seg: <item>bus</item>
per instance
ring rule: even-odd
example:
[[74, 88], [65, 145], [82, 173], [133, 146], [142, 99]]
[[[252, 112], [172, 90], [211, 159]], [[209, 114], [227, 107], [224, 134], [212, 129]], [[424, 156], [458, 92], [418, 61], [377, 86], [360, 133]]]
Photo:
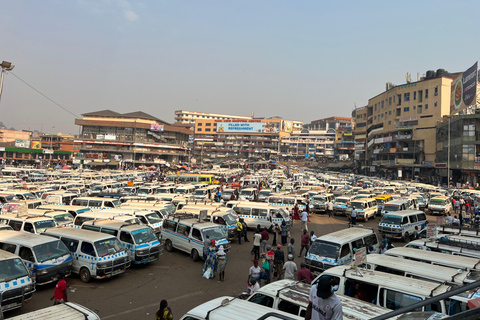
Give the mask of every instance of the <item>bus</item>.
[[212, 174], [186, 174], [178, 175], [174, 174], [172, 175], [167, 175], [166, 178], [167, 181], [177, 181], [178, 183], [197, 184], [213, 184], [214, 179], [214, 175]]

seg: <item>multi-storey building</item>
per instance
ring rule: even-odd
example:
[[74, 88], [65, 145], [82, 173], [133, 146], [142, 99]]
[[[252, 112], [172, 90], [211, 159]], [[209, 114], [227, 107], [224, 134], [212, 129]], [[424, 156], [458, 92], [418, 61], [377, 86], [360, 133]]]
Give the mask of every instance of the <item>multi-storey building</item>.
[[203, 120], [197, 119], [195, 123], [195, 143], [194, 152], [195, 158], [235, 156], [267, 158], [277, 155], [279, 148], [279, 141], [282, 137], [287, 136], [292, 132], [292, 122], [283, 120], [280, 118], [271, 118], [269, 119], [257, 119], [241, 120], [235, 119], [221, 120], [207, 119]]
[[[231, 115], [211, 113], [200, 112], [180, 110], [176, 110], [175, 113], [175, 122], [180, 123], [186, 125], [194, 125], [196, 120], [220, 120], [218, 121], [225, 120], [253, 120], [255, 116], [245, 116]], [[291, 122], [293, 131], [298, 131], [302, 130], [303, 125], [303, 121], [296, 121], [294, 120], [289, 122]]]
[[[450, 96], [452, 79], [444, 76], [438, 76], [397, 86], [388, 86], [386, 91], [370, 99], [367, 108], [366, 119], [363, 119], [364, 113], [356, 112], [357, 129], [361, 118], [362, 124], [366, 121], [367, 131], [366, 129], [367, 143], [364, 160], [368, 169], [392, 178], [398, 177], [411, 179], [413, 174], [417, 176], [426, 176], [434, 174], [433, 166], [435, 162], [436, 152], [436, 127], [439, 120], [450, 112]], [[357, 117], [362, 114], [362, 118]]]
[[27, 131], [12, 130], [4, 129], [0, 129], [0, 142], [14, 142], [17, 140], [21, 140], [26, 141], [31, 139], [32, 133], [33, 132]]
[[366, 142], [367, 120], [367, 113], [368, 107], [364, 106], [353, 109], [355, 110], [352, 113], [352, 118], [353, 130], [355, 145], [355, 151], [354, 158], [357, 163], [357, 167], [362, 171], [365, 171], [367, 166], [366, 155]]
[[188, 141], [193, 132], [181, 126], [172, 125], [155, 117], [140, 111], [122, 114], [108, 110], [83, 114], [81, 119], [76, 119], [74, 123], [81, 126], [81, 133], [75, 141], [80, 151], [75, 155], [75, 162], [99, 166], [111, 165], [116, 166], [121, 161], [128, 167], [144, 165], [156, 165], [168, 162], [175, 162], [188, 161], [189, 156]]
[[309, 124], [304, 125], [304, 129], [300, 132], [292, 132], [292, 136], [283, 138], [281, 147], [282, 153], [294, 156], [327, 158], [346, 159], [350, 157], [354, 150], [354, 141], [352, 129], [352, 119], [345, 117], [331, 117], [313, 121]]

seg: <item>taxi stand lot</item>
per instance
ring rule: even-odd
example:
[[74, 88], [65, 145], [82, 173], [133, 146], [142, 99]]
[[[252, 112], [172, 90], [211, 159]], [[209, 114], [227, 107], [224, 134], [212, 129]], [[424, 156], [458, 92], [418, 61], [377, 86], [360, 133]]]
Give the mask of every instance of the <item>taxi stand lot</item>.
[[[332, 182], [332, 185], [335, 184], [334, 188], [332, 187], [331, 189], [335, 189], [336, 194], [338, 194], [338, 190], [340, 190], [344, 188], [345, 194], [350, 195], [348, 196], [354, 197], [353, 192], [349, 192], [349, 190], [354, 191], [344, 187], [348, 186], [346, 183], [343, 188], [339, 181], [334, 181], [339, 179], [333, 178], [333, 179], [328, 177], [328, 175], [323, 175], [320, 179], [319, 175], [318, 181], [322, 180], [323, 178], [323, 183], [327, 183]], [[291, 198], [294, 199], [293, 202], [288, 197], [288, 196], [284, 195], [280, 197], [282, 197], [282, 204], [291, 210], [290, 206], [294, 207], [293, 206], [296, 202], [298, 198], [299, 197], [295, 197]], [[323, 215], [319, 215], [316, 217], [312, 217], [312, 220], [316, 220], [317, 224], [319, 222], [324, 222], [321, 220], [329, 219]], [[108, 202], [106, 202], [103, 199], [101, 203], [99, 207], [103, 207], [103, 203], [118, 203], [113, 206], [115, 206], [119, 203], [115, 200], [109, 199], [111, 200], [105, 200]], [[341, 218], [343, 217], [334, 218], [334, 219], [340, 222], [345, 223], [347, 219], [347, 217]], [[400, 185], [394, 185], [387, 188], [392, 188], [394, 189], [401, 190], [402, 186]], [[374, 183], [369, 183], [365, 178], [365, 180], [361, 182], [365, 185], [374, 185]], [[308, 200], [300, 200], [297, 205], [304, 205], [305, 202], [306, 204]], [[288, 188], [293, 191], [297, 187], [292, 184], [293, 185]], [[368, 225], [373, 225], [374, 227], [377, 223], [367, 223], [367, 221], [363, 222]], [[270, 205], [276, 205], [274, 204], [280, 205], [280, 203], [274, 203], [270, 202], [269, 201]], [[273, 178], [271, 179], [272, 183], [275, 181], [280, 181]], [[368, 190], [369, 194], [374, 191], [373, 187], [372, 190]], [[386, 193], [385, 191], [389, 189], [380, 190], [383, 192], [381, 193]], [[294, 237], [296, 232], [295, 231], [294, 233], [292, 229], [292, 233]], [[299, 224], [297, 223], [293, 225], [293, 228]], [[361, 189], [357, 189], [356, 192], [362, 191]], [[313, 197], [315, 196], [313, 193], [309, 196]], [[311, 222], [309, 225], [313, 227]], [[294, 203], [291, 206], [290, 203]], [[160, 259], [160, 263], [161, 261], [163, 259]], [[192, 189], [193, 193], [194, 192], [193, 190], [195, 189]], [[359, 192], [362, 193], [366, 193], [364, 192]], [[275, 202], [279, 202], [277, 201], [275, 200]], [[284, 205], [283, 203], [284, 201], [285, 203]], [[202, 246], [203, 248], [203, 244], [202, 242]], [[352, 180], [351, 178], [350, 181]], [[328, 182], [325, 181], [330, 181]], [[425, 189], [427, 188], [422, 188]], [[438, 190], [433, 190], [436, 191]]]

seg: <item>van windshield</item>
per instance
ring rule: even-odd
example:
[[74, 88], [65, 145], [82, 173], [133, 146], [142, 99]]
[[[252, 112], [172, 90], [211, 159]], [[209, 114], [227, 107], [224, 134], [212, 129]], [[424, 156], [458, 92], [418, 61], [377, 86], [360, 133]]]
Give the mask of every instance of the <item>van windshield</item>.
[[385, 204], [384, 209], [384, 210], [389, 211], [399, 211], [400, 206], [391, 204]]
[[65, 214], [61, 214], [55, 215], [54, 219], [58, 222], [61, 223], [73, 223], [74, 217], [72, 215], [68, 213], [63, 213]]
[[96, 185], [98, 186], [95, 186], [90, 190], [95, 191], [102, 191], [102, 186], [100, 185]]
[[5, 260], [0, 261], [0, 282], [7, 282], [23, 277], [27, 277], [28, 273], [26, 268], [22, 261], [18, 258], [11, 259]]
[[149, 193], [149, 189], [147, 188], [139, 188], [137, 192], [139, 195], [142, 194], [147, 194]]
[[134, 238], [136, 244], [140, 244], [147, 243], [158, 240], [158, 239], [151, 228], [146, 228], [144, 229], [132, 231], [132, 234]]
[[37, 230], [41, 229], [54, 228], [58, 226], [58, 225], [55, 220], [51, 219], [53, 220], [46, 220], [34, 222], [35, 228]]
[[220, 240], [225, 239], [225, 235], [224, 231], [220, 228], [208, 228], [210, 229], [206, 229], [202, 230], [203, 238], [205, 239], [207, 234], [208, 236], [209, 234], [210, 239], [216, 240]]
[[363, 202], [352, 202], [352, 207], [356, 209], [364, 209], [365, 207]]
[[339, 251], [340, 251], [340, 245], [335, 243], [320, 240], [316, 240], [311, 247], [308, 253], [311, 254], [317, 255], [321, 257], [331, 258], [333, 259], [337, 259]]
[[232, 214], [228, 213], [221, 216], [226, 220], [224, 221], [228, 224], [226, 225], [235, 225], [237, 221], [236, 220]]
[[48, 260], [55, 259], [61, 257], [65, 255], [70, 255], [70, 253], [66, 246], [62, 242], [58, 240], [59, 241], [50, 242], [39, 245], [33, 247], [37, 260], [40, 263], [44, 262]]
[[206, 190], [198, 189], [196, 191], [195, 189], [194, 195], [205, 195], [207, 191]]
[[441, 199], [432, 199], [430, 202], [430, 204], [434, 205], [438, 205], [441, 206], [445, 205], [445, 201]]
[[187, 193], [187, 189], [182, 188], [178, 188], [176, 191], [176, 194], [185, 194]]
[[173, 214], [175, 211], [176, 210], [174, 205], [172, 204], [168, 204], [164, 207], [168, 212], [169, 214]]
[[349, 202], [349, 199], [341, 198], [336, 198], [334, 204], [345, 204]]
[[386, 215], [381, 219], [380, 223], [384, 223], [388, 224], [399, 225], [401, 224], [401, 217], [392, 215]]
[[105, 256], [118, 253], [122, 251], [123, 251], [122, 247], [118, 239], [116, 238], [110, 238], [110, 239], [98, 241], [94, 243], [98, 256], [102, 257]]
[[146, 214], [145, 217], [147, 219], [150, 224], [161, 223], [162, 221], [158, 214], [154, 213], [148, 213], [150, 214]]
[[240, 195], [252, 195], [252, 192], [254, 191], [250, 190], [242, 190], [240, 193]]
[[376, 198], [377, 205], [378, 204], [380, 204], [381, 205], [385, 203], [385, 200], [383, 199]]

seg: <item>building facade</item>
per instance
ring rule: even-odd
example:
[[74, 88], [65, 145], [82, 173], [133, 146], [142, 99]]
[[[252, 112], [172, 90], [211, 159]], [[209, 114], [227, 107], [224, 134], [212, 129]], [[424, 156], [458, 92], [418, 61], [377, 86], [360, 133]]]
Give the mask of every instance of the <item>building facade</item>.
[[[396, 86], [387, 87], [386, 91], [370, 99], [367, 107], [360, 110], [356, 109], [353, 114], [356, 121], [356, 145], [364, 148], [364, 154], [360, 153], [362, 149], [356, 150], [356, 156], [364, 170], [393, 178], [411, 179], [412, 175], [424, 178], [434, 174], [434, 169], [436, 154], [436, 126], [444, 115], [448, 115], [450, 111], [451, 78], [440, 76]], [[365, 134], [367, 139], [366, 145], [362, 144], [360, 138], [363, 128], [366, 124], [366, 130]]]
[[255, 119], [243, 120], [233, 119], [221, 120], [207, 119], [203, 120], [197, 119], [195, 123], [194, 155], [198, 160], [207, 157], [220, 157], [237, 156], [249, 158], [254, 157], [263, 158], [267, 159], [278, 154], [279, 148], [279, 142], [282, 137], [290, 135], [293, 130], [293, 126], [292, 121], [286, 121], [279, 118], [272, 118], [268, 119]]
[[75, 124], [81, 126], [79, 138], [74, 141], [78, 146], [79, 152], [75, 155], [74, 163], [81, 164], [87, 164], [91, 166], [115, 166], [122, 164], [124, 168], [161, 165], [170, 162], [177, 163], [189, 160], [188, 139], [193, 132], [181, 126], [175, 126], [141, 111], [121, 114], [110, 110], [101, 111], [83, 114], [81, 119], [76, 119]]
[[0, 142], [14, 142], [17, 140], [22, 140], [26, 141], [31, 139], [32, 133], [33, 132], [27, 131], [12, 130], [4, 129], [0, 129]]

